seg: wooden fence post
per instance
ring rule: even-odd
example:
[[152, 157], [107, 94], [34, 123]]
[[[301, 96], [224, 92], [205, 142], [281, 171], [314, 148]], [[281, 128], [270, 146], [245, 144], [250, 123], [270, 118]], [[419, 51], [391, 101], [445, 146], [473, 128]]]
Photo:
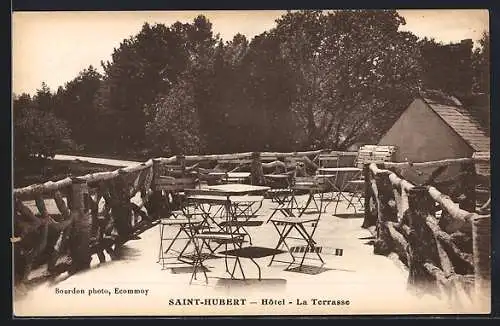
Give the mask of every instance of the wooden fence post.
[[389, 177], [390, 171], [383, 171], [375, 174], [375, 179], [378, 193], [377, 204], [377, 218], [376, 222], [377, 234], [377, 238], [374, 244], [374, 254], [389, 254], [391, 251], [391, 238], [386, 223], [389, 222], [397, 222], [397, 210], [395, 206], [394, 193], [393, 195], [392, 186]]
[[472, 220], [473, 252], [475, 287], [475, 299], [480, 308], [485, 309], [484, 311], [488, 311], [491, 297], [491, 220], [491, 216], [478, 216]]
[[365, 163], [363, 166], [363, 173], [365, 184], [364, 182], [365, 187], [364, 194], [364, 220], [362, 226], [363, 228], [367, 228], [376, 225], [377, 216], [374, 213], [371, 208], [371, 203], [374, 199], [373, 198], [373, 194], [371, 186], [371, 172], [369, 167], [369, 163]]
[[130, 201], [129, 191], [127, 187], [128, 186], [125, 179], [127, 172], [120, 169], [118, 171], [119, 175], [114, 179], [115, 185], [113, 191], [114, 205], [112, 209], [113, 211], [113, 216], [115, 223], [119, 236], [121, 242], [128, 240], [131, 236], [133, 232], [132, 223], [132, 211]]
[[153, 172], [151, 184], [152, 193], [149, 199], [148, 209], [148, 213], [150, 217], [154, 220], [158, 218], [160, 214], [163, 205], [163, 200], [162, 191], [157, 190], [155, 184], [160, 175], [160, 161], [157, 159], [153, 159], [153, 166], [152, 168]]
[[462, 164], [462, 171], [464, 172], [464, 176], [462, 182], [462, 192], [466, 198], [459, 203], [459, 207], [467, 211], [472, 212], [476, 212], [476, 185], [477, 179], [475, 166], [474, 161], [470, 163], [466, 163]]
[[88, 193], [88, 187], [85, 180], [81, 178], [72, 178], [71, 195], [71, 217], [73, 225], [71, 229], [70, 238], [70, 248], [72, 263], [69, 271], [73, 273], [78, 271], [90, 268], [91, 257], [90, 252], [90, 240], [91, 218], [85, 208], [84, 196]]
[[183, 176], [185, 174], [186, 166], [186, 159], [184, 155], [177, 155], [176, 158], [178, 165], [180, 165], [182, 173]]
[[251, 184], [254, 185], [262, 185], [265, 183], [263, 169], [260, 154], [260, 152], [253, 152], [251, 158], [252, 158], [251, 167]]
[[384, 171], [379, 173], [375, 176], [378, 192], [379, 202], [378, 221], [383, 222], [391, 221], [396, 222], [398, 221], [397, 214], [397, 209], [391, 182], [389, 178], [390, 171]]
[[408, 250], [408, 265], [409, 269], [408, 286], [413, 290], [418, 292], [422, 290], [428, 290], [432, 280], [423, 264], [430, 260], [434, 263], [435, 257], [439, 257], [434, 239], [426, 224], [426, 217], [433, 212], [435, 204], [433, 200], [428, 193], [427, 187], [418, 186], [410, 189], [408, 195], [410, 231], [408, 238], [409, 247]]

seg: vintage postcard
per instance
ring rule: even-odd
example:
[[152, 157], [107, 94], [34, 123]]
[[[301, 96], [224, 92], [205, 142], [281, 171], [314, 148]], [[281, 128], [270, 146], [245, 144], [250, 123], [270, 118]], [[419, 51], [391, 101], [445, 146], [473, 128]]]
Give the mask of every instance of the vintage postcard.
[[141, 11], [35, 12], [14, 11], [12, 15], [13, 65], [14, 212], [12, 221], [13, 285], [13, 317], [72, 316], [167, 316], [469, 314], [491, 313], [490, 78], [489, 10], [390, 10]]

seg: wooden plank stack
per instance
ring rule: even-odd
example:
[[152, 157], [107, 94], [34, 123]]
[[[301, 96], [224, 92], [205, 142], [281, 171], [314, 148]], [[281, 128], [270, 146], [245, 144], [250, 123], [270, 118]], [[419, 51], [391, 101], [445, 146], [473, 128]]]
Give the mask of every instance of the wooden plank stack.
[[356, 164], [358, 168], [363, 168], [363, 165], [367, 163], [378, 163], [391, 162], [397, 149], [397, 146], [379, 145], [365, 145], [360, 148]]

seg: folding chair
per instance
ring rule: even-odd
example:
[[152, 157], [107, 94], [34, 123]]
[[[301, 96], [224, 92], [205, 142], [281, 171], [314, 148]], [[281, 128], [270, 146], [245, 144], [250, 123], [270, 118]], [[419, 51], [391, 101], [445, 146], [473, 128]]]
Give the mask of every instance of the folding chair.
[[340, 154], [337, 152], [331, 152], [327, 153], [320, 153], [318, 157], [318, 169], [315, 175], [325, 178], [329, 185], [329, 189], [331, 193], [330, 198], [323, 198], [328, 201], [324, 206], [324, 211], [332, 201], [338, 200], [338, 196], [334, 193], [335, 187], [335, 174], [321, 173], [319, 169], [324, 168], [330, 168], [330, 167], [334, 168], [339, 167], [340, 159]]
[[[200, 270], [204, 273], [205, 281], [208, 285], [208, 278], [206, 274], [206, 270], [204, 263], [209, 257], [213, 255], [213, 250], [210, 246], [210, 242], [217, 242], [219, 248], [222, 245], [226, 245], [226, 250], [228, 244], [232, 244], [234, 249], [241, 248], [241, 244], [243, 241], [243, 235], [233, 234], [235, 233], [213, 232], [206, 232], [197, 234], [193, 237], [194, 239], [195, 251], [193, 259], [193, 271], [190, 282], [197, 279], [197, 275]], [[230, 271], [229, 265], [226, 256], [225, 258], [225, 263], [226, 271], [234, 278], [236, 267], [238, 264], [243, 274], [241, 263], [237, 257], [232, 271]], [[207, 249], [211, 252], [206, 252], [205, 249]]]
[[[397, 146], [375, 145], [364, 145], [359, 149], [358, 154], [353, 165], [363, 170], [365, 163], [380, 163], [392, 161], [394, 154], [397, 150]], [[364, 199], [364, 184], [365, 182], [364, 177], [362, 174], [348, 181], [347, 189], [351, 194], [347, 201], [348, 202], [347, 209], [348, 209], [352, 206], [356, 212], [364, 210], [363, 197]], [[356, 209], [356, 202], [359, 204], [360, 208]]]
[[[217, 224], [218, 231], [205, 230], [194, 235], [195, 253], [194, 252], [193, 265], [194, 267], [190, 283], [195, 279], [199, 270], [203, 271], [207, 284], [208, 280], [206, 273], [204, 263], [210, 256], [214, 255], [216, 250], [224, 244], [226, 252], [228, 249], [228, 245], [232, 245], [232, 249], [235, 250], [241, 247], [247, 232], [241, 232], [241, 228], [238, 227], [232, 217], [235, 211], [226, 211], [232, 208], [229, 202], [230, 200], [227, 196], [223, 196], [212, 190], [190, 190], [188, 199], [197, 201], [199, 203], [211, 203], [216, 202], [223, 205], [227, 208], [225, 212], [226, 218], [225, 224]], [[230, 270], [227, 258], [229, 257], [224, 254], [226, 270], [233, 279], [238, 265], [243, 274], [243, 270], [239, 257], [236, 257], [232, 271]], [[215, 222], [208, 212], [204, 216], [206, 219]], [[216, 243], [215, 249], [210, 245]]]
[[[160, 244], [158, 262], [162, 265], [162, 269], [165, 269], [167, 265], [187, 263], [192, 265], [193, 261], [186, 260], [190, 257], [185, 254], [191, 244], [193, 244], [194, 236], [201, 228], [203, 220], [199, 217], [185, 216], [178, 216], [160, 220]], [[177, 233], [173, 236], [168, 236], [166, 229], [171, 226], [174, 227], [178, 227]], [[180, 250], [175, 249], [175, 245], [182, 241]], [[165, 249], [165, 243], [169, 244]]]
[[[158, 261], [165, 269], [165, 261], [174, 258], [182, 262], [182, 257], [188, 247], [192, 242], [193, 230], [201, 225], [201, 221], [202, 212], [194, 210], [194, 208], [188, 206], [185, 200], [185, 189], [196, 187], [197, 179], [193, 177], [176, 178], [169, 176], [156, 176], [153, 185], [153, 189], [166, 194], [175, 195], [180, 200], [179, 205], [181, 210], [174, 210], [170, 212], [168, 217], [160, 219], [159, 227], [160, 237]], [[171, 238], [165, 230], [169, 227], [178, 227], [177, 233]], [[180, 251], [174, 249], [174, 245], [184, 240], [184, 245]]]
[[[235, 232], [243, 233], [248, 237], [250, 245], [252, 245], [252, 239], [250, 234], [246, 228], [249, 227], [254, 227], [262, 225], [264, 223], [261, 221], [252, 220], [250, 219], [256, 217], [255, 213], [262, 207], [264, 196], [246, 195], [244, 196], [232, 196], [230, 197], [232, 213], [234, 219], [231, 221], [227, 221], [220, 223], [220, 227], [224, 227], [230, 224], [235, 227]], [[257, 204], [257, 209], [252, 207]]]
[[[309, 176], [305, 177], [295, 177], [293, 180], [293, 187], [294, 197], [291, 202], [298, 205], [294, 208], [299, 210], [299, 215], [301, 215], [308, 209], [311, 202], [312, 202], [317, 210], [323, 209], [324, 193], [329, 190], [330, 184], [328, 180], [324, 178], [315, 176], [310, 177]], [[295, 196], [303, 192], [309, 193], [308, 200], [304, 206], [299, 206]], [[318, 199], [314, 196], [320, 195], [320, 198]], [[310, 189], [314, 189], [311, 193]], [[320, 203], [318, 206], [318, 200]]]
[[[358, 211], [363, 211], [364, 209], [364, 202], [365, 180], [361, 179], [356, 179], [358, 180], [352, 180], [348, 181], [348, 184], [347, 188], [351, 195], [349, 198], [348, 203], [346, 209], [348, 209], [352, 206], [354, 209], [356, 214]], [[356, 209], [356, 202], [360, 205], [360, 209]]]
[[[324, 262], [321, 256], [320, 251], [314, 238], [314, 235], [318, 226], [323, 211], [322, 206], [324, 201], [320, 200], [320, 207], [314, 215], [304, 214], [307, 208], [307, 204], [303, 209], [299, 210], [299, 214], [295, 217], [292, 210], [286, 212], [291, 215], [286, 216], [274, 217], [270, 220], [277, 231], [279, 238], [275, 249], [279, 250], [284, 247], [289, 251], [292, 261], [283, 261], [275, 259], [275, 255], [273, 255], [269, 263], [269, 267], [274, 262], [288, 263], [287, 271], [292, 265], [297, 265], [301, 268], [306, 258], [310, 260], [319, 260], [323, 265]], [[314, 194], [323, 194], [326, 188], [326, 183], [321, 179], [310, 177], [306, 179], [302, 179], [293, 186], [294, 191], [298, 191], [303, 190], [309, 192], [308, 205], [313, 201]], [[291, 250], [291, 241], [299, 241], [307, 243], [303, 250], [297, 252]], [[315, 254], [316, 258], [306, 257], [309, 252]], [[291, 231], [297, 231], [294, 233]]]
[[319, 168], [332, 167], [338, 167], [339, 165], [339, 154], [335, 152], [331, 152], [333, 153], [320, 153], [318, 157], [318, 166]]

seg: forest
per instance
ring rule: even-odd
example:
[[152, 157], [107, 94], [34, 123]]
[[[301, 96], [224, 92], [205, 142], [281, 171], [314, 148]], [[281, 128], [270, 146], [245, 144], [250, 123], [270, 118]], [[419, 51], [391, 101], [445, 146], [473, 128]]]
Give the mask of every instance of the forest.
[[[423, 87], [435, 87], [438, 78], [452, 78], [454, 74], [435, 74], [436, 59], [433, 64], [430, 55], [441, 45], [433, 39], [421, 39], [409, 32], [399, 30], [406, 21], [394, 10], [346, 10], [333, 12], [303, 10], [288, 12], [277, 19], [274, 28], [250, 39], [239, 33], [230, 40], [224, 40], [213, 31], [212, 23], [201, 14], [190, 23], [177, 22], [171, 25], [144, 23], [141, 30], [113, 49], [111, 61], [101, 62], [103, 74], [96, 67], [90, 66], [57, 90], [51, 90], [44, 82], [34, 94], [13, 94], [14, 165], [30, 157], [49, 158], [58, 153], [67, 153], [145, 158], [181, 154], [225, 153], [248, 151], [294, 151], [320, 149], [344, 150], [357, 143], [376, 142], [380, 136], [397, 118]], [[479, 45], [471, 51], [470, 64], [472, 92], [489, 93], [489, 34], [485, 31]], [[451, 85], [447, 92], [458, 91], [456, 85]]]

